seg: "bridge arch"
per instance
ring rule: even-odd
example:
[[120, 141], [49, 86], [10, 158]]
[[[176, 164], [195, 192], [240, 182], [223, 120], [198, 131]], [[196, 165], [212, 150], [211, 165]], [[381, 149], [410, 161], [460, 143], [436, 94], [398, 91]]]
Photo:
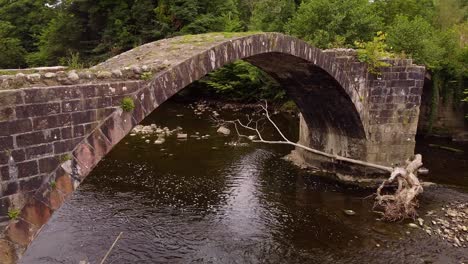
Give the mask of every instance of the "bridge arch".
[[[8, 163], [22, 152], [45, 150], [46, 154], [18, 160], [22, 167], [16, 167], [16, 173], [29, 180], [8, 178], [7, 186], [23, 186], [29, 192], [35, 191], [21, 211], [21, 221], [10, 223], [6, 231], [6, 236], [20, 254], [51, 215], [76, 188], [106, 154], [138, 124], [161, 104], [188, 85], [214, 70], [240, 59], [245, 60], [262, 69], [278, 81], [297, 104], [302, 113], [300, 141], [304, 144], [328, 152], [384, 164], [391, 160], [402, 160], [413, 152], [424, 68], [412, 64], [410, 60], [396, 61], [379, 77], [368, 74], [366, 65], [355, 60], [355, 53], [350, 50], [319, 50], [298, 39], [278, 33], [240, 33], [232, 34], [213, 33], [209, 34], [177, 37], [143, 45], [95, 66], [90, 70], [120, 76], [120, 70], [139, 72], [145, 67], [154, 73], [149, 80], [103, 81], [96, 83], [22, 89], [3, 93], [14, 102], [12, 106], [7, 105], [9, 112], [16, 114], [16, 119], [0, 123], [0, 147], [0, 175], [2, 179], [11, 167]], [[119, 107], [121, 99], [129, 96], [134, 99], [135, 107], [132, 112], [125, 112]], [[8, 158], [2, 150], [6, 146], [11, 154]], [[0, 238], [0, 257], [4, 248]], [[28, 115], [32, 111], [36, 114], [32, 119]], [[64, 154], [68, 154], [69, 159], [63, 160]]]
[[[305, 42], [296, 38], [276, 33], [263, 33], [220, 40], [203, 49], [181, 55], [172, 66], [154, 76], [150, 83], [134, 94], [134, 98], [137, 103], [135, 114], [130, 118], [133, 125], [140, 122], [166, 100], [193, 82], [200, 79], [210, 72], [220, 68], [225, 65], [241, 59], [247, 61], [268, 73], [284, 87], [289, 95], [297, 104], [302, 114], [305, 123], [310, 129], [307, 144], [324, 151], [357, 158], [365, 158], [366, 125], [362, 120], [366, 119], [365, 104], [360, 93], [364, 93], [365, 79], [362, 77], [351, 79], [348, 74], [358, 75], [350, 70], [354, 66], [347, 56], [337, 58], [336, 51], [325, 52], [309, 45]], [[96, 66], [96, 69], [105, 69], [111, 66], [128, 65], [135, 58], [139, 58], [137, 64], [152, 65], [161, 58], [146, 56], [150, 50], [163, 46], [172, 46], [180, 42], [185, 43], [189, 42], [194, 43], [202, 42], [205, 35], [174, 38], [162, 45], [155, 43], [147, 44], [111, 59], [102, 64]], [[106, 136], [111, 139], [114, 146], [124, 135], [111, 136], [117, 117], [102, 125]], [[129, 132], [131, 125], [121, 126], [122, 130]], [[355, 66], [355, 71], [363, 69]], [[364, 76], [363, 72], [357, 72]]]

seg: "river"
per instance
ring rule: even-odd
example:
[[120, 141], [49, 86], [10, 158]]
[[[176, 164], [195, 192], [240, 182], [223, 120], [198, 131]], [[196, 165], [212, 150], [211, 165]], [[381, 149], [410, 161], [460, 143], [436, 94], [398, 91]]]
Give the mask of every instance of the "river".
[[[450, 244], [415, 228], [408, 227], [408, 221], [397, 223], [385, 223], [377, 220], [377, 215], [372, 212], [372, 199], [365, 199], [373, 191], [342, 184], [301, 170], [280, 158], [292, 149], [284, 146], [251, 145], [247, 146], [230, 146], [225, 144], [235, 138], [218, 135], [207, 114], [197, 115], [186, 104], [170, 101], [160, 107], [145, 120], [145, 124], [155, 123], [172, 129], [180, 125], [189, 135], [210, 134], [208, 139], [189, 138], [186, 142], [170, 138], [162, 145], [149, 144], [138, 136], [127, 136], [93, 171], [65, 205], [56, 212], [27, 250], [21, 263], [78, 263], [83, 260], [98, 264], [119, 233], [124, 233], [105, 263], [460, 263], [468, 261], [468, 249], [454, 247]], [[428, 146], [434, 142], [420, 139], [417, 147], [431, 173], [424, 179], [440, 184], [426, 189], [421, 198], [420, 214], [424, 216], [429, 210], [436, 209], [451, 201], [468, 202], [468, 156]], [[294, 117], [286, 116], [282, 122], [289, 134], [297, 134]], [[346, 209], [355, 211], [356, 215], [350, 216], [343, 213]], [[226, 116], [240, 114], [228, 110]], [[468, 152], [467, 146], [454, 146], [463, 149]], [[442, 145], [448, 142], [435, 142]]]

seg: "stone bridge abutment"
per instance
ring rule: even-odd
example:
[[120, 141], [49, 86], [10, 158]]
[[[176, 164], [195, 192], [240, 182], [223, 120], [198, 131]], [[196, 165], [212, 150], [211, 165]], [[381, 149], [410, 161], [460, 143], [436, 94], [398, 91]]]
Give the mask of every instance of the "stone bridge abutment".
[[[88, 70], [66, 72], [21, 74], [0, 79], [0, 87], [9, 88], [0, 92], [0, 220], [8, 220], [7, 214], [14, 208], [22, 208], [17, 220], [9, 222], [0, 244], [0, 257], [10, 254], [13, 262], [20, 255], [40, 229], [105, 155], [136, 125], [169, 98], [208, 73], [236, 60], [243, 59], [264, 70], [279, 82], [298, 106], [302, 114], [300, 140], [302, 144], [327, 152], [386, 165], [402, 161], [413, 154], [425, 69], [407, 60], [389, 60], [391, 66], [383, 69], [381, 76], [369, 75], [366, 64], [357, 61], [354, 50], [321, 50], [293, 37], [275, 33], [248, 33], [232, 34], [212, 33], [203, 35], [186, 36], [149, 43], [115, 57]], [[298, 152], [309, 163], [336, 169], [332, 162]], [[135, 108], [127, 113], [119, 107], [124, 97], [132, 97]], [[354, 170], [341, 164], [342, 169], [350, 173]]]

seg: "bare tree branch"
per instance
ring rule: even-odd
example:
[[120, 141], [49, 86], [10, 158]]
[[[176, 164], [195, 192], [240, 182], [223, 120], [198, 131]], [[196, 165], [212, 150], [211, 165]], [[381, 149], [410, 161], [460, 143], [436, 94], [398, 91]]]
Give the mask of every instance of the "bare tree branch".
[[[229, 121], [222, 121], [225, 123], [233, 124], [236, 132], [239, 137], [248, 139], [255, 143], [275, 144], [290, 145], [318, 155], [324, 156], [336, 161], [342, 161], [350, 163], [369, 167], [382, 170], [391, 173], [389, 178], [382, 183], [377, 190], [374, 207], [383, 207], [383, 219], [390, 221], [394, 221], [406, 218], [414, 218], [417, 214], [415, 209], [418, 205], [416, 196], [424, 191], [416, 175], [419, 169], [422, 165], [422, 156], [418, 154], [412, 159], [406, 161], [406, 167], [390, 167], [328, 153], [321, 151], [293, 142], [287, 138], [278, 126], [273, 120], [268, 110], [268, 105], [265, 101], [265, 105], [260, 106], [263, 111], [266, 118], [276, 130], [283, 140], [276, 141], [264, 139], [259, 128], [259, 123], [265, 119], [254, 120], [247, 114], [247, 123], [244, 124], [240, 119]], [[394, 194], [390, 194], [382, 195], [382, 192], [385, 187], [395, 182], [396, 179], [398, 187]], [[241, 133], [238, 126], [244, 129], [255, 133], [258, 139]]]

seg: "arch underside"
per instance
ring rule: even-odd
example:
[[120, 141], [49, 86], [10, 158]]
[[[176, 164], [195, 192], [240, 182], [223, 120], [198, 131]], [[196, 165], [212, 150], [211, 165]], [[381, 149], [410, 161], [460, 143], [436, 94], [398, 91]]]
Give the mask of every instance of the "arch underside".
[[303, 59], [286, 54], [276, 53], [266, 53], [246, 58], [245, 60], [260, 68], [272, 76], [286, 91], [288, 95], [297, 105], [307, 126], [308, 141], [299, 143], [330, 153], [359, 158], [365, 153], [365, 144], [366, 134], [358, 112], [354, 104], [344, 89], [334, 78], [324, 70], [310, 62]]

